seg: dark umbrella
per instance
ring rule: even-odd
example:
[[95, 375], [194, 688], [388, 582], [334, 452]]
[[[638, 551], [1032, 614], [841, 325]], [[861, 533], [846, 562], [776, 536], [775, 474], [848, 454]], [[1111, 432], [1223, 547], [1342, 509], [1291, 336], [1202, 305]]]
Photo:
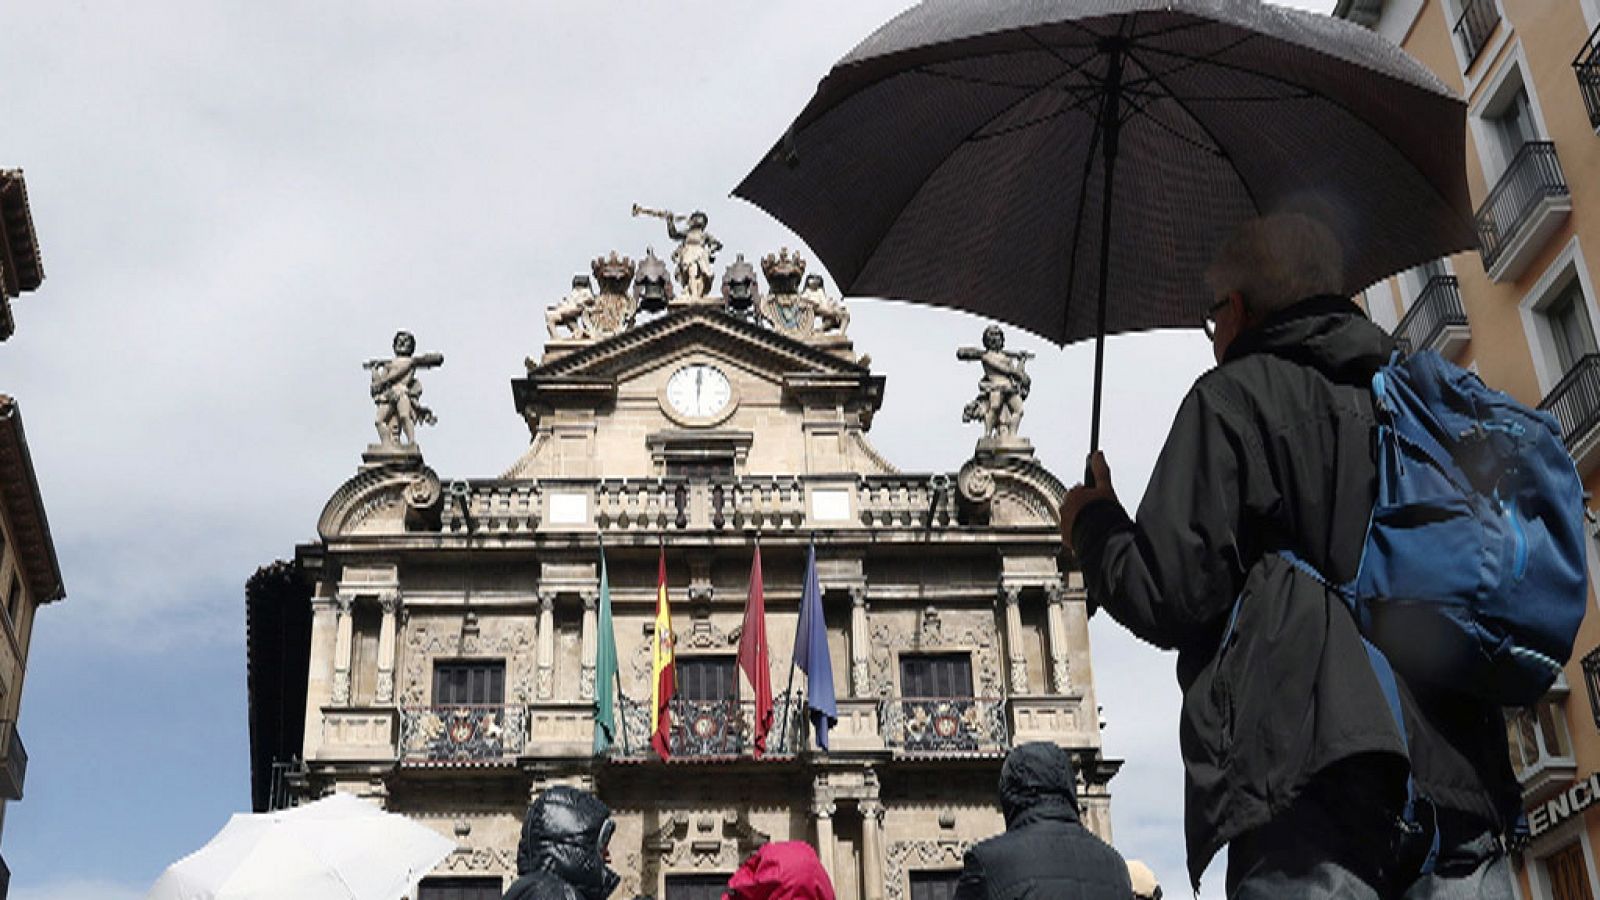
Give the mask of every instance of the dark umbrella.
[[884, 25], [836, 65], [782, 139], [734, 192], [775, 215], [808, 242], [847, 294], [896, 298], [962, 309], [1011, 323], [1061, 344], [1097, 337], [1091, 451], [1097, 447], [1104, 334], [1197, 325], [1206, 306], [1202, 275], [1216, 248], [1238, 222], [1261, 213], [1309, 212], [1333, 230], [1345, 249], [1346, 292], [1351, 294], [1390, 273], [1475, 244], [1464, 171], [1464, 105], [1436, 77], [1394, 45], [1350, 22], [1244, 0], [928, 0]]

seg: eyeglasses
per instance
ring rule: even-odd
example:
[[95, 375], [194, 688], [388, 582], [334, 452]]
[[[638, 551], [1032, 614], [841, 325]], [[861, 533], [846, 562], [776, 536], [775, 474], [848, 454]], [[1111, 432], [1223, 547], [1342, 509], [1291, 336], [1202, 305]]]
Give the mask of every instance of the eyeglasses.
[[1228, 305], [1230, 297], [1224, 297], [1209, 307], [1202, 320], [1201, 326], [1208, 340], [1215, 340], [1217, 323], [1216, 318], [1218, 313]]

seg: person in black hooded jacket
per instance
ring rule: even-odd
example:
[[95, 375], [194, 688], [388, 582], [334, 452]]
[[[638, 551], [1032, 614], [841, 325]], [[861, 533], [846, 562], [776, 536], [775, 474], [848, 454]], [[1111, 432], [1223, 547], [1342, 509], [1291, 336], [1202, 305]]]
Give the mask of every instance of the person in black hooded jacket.
[[[1178, 653], [1177, 676], [1184, 693], [1179, 733], [1186, 774], [1185, 817], [1190, 876], [1194, 887], [1219, 848], [1229, 845], [1228, 892], [1236, 898], [1512, 897], [1500, 836], [1517, 816], [1520, 792], [1509, 766], [1503, 717], [1497, 707], [1400, 679], [1400, 697], [1409, 743], [1401, 741], [1353, 618], [1340, 599], [1277, 554], [1287, 549], [1337, 583], [1355, 576], [1376, 488], [1371, 377], [1394, 351], [1394, 341], [1342, 295], [1342, 250], [1326, 227], [1304, 215], [1277, 215], [1247, 222], [1224, 244], [1207, 275], [1215, 300], [1206, 323], [1219, 365], [1196, 382], [1181, 405], [1134, 520], [1117, 501], [1103, 454], [1090, 459], [1094, 487], [1076, 486], [1062, 504], [1062, 526], [1084, 574], [1090, 600], [1142, 639]], [[1410, 823], [1402, 818], [1408, 765], [1423, 799]], [[1421, 872], [1433, 835], [1440, 841], [1434, 873]]]
[[1075, 791], [1076, 779], [1070, 756], [1056, 744], [1038, 742], [1020, 745], [1009, 753], [1002, 768], [999, 790], [1007, 831], [1003, 834], [984, 841], [968, 850], [954, 900], [1046, 900], [1131, 900], [1133, 887], [1123, 857], [1080, 824]]
[[505, 893], [504, 900], [606, 900], [620, 883], [620, 876], [607, 866], [607, 846], [615, 827], [609, 808], [593, 794], [570, 787], [558, 786], [542, 792], [528, 810], [523, 825], [517, 860], [519, 877]]

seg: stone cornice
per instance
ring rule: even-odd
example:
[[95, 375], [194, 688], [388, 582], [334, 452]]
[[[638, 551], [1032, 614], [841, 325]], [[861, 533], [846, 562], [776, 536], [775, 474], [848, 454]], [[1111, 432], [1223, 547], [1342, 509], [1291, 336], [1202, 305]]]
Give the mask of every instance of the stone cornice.
[[64, 597], [64, 585], [40, 490], [29, 451], [18, 405], [10, 396], [0, 394], [0, 500], [30, 593], [38, 603], [49, 603]]

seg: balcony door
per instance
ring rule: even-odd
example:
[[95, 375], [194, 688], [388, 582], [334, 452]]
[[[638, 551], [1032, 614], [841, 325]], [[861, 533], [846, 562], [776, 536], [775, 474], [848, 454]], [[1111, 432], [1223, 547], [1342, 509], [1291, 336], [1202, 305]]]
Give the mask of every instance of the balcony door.
[[1498, 111], [1486, 117], [1505, 163], [1502, 169], [1508, 169], [1523, 145], [1540, 139], [1531, 101], [1526, 87], [1519, 85]]
[[1556, 353], [1562, 374], [1571, 371], [1575, 364], [1586, 355], [1596, 352], [1596, 339], [1581, 286], [1577, 278], [1573, 278], [1570, 283], [1546, 309], [1545, 313], [1553, 335]]
[[438, 706], [476, 706], [483, 705], [498, 706], [504, 704], [505, 665], [503, 660], [483, 661], [435, 662], [433, 685], [433, 705]]
[[736, 659], [729, 656], [680, 657], [676, 663], [677, 669], [676, 674], [678, 695], [691, 702], [700, 703], [713, 703], [738, 700], [738, 689]]
[[960, 873], [955, 871], [921, 871], [910, 873], [910, 900], [954, 900]]
[[900, 658], [902, 696], [909, 698], [973, 698], [972, 663], [970, 653], [948, 654], [903, 654]]

